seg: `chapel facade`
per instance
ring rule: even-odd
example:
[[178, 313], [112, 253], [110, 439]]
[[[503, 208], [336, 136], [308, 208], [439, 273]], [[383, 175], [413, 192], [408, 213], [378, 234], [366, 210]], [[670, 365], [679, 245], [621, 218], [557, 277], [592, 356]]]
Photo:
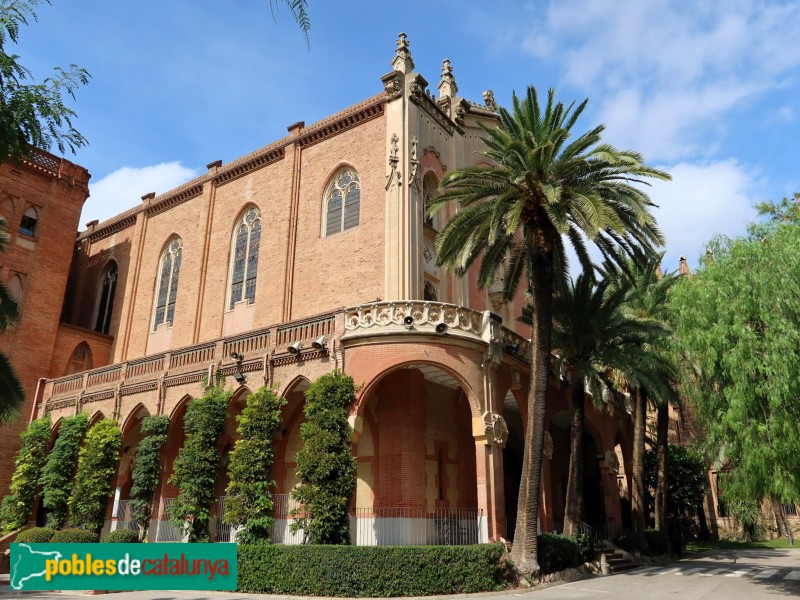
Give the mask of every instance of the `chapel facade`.
[[[312, 125], [291, 124], [285, 137], [229, 163], [211, 162], [205, 174], [167, 193], [144, 195], [140, 204], [103, 223], [93, 222], [75, 238], [71, 265], [64, 265], [65, 294], [49, 368], [38, 372], [44, 379], [30, 394], [31, 416], [51, 415], [55, 438], [61, 418], [80, 412], [117, 419], [123, 431], [123, 449], [108, 511], [108, 529], [130, 526], [131, 459], [141, 438], [140, 419], [149, 414], [169, 414], [172, 428], [162, 454], [163, 476], [156, 494], [150, 539], [171, 542], [180, 536], [168, 522], [168, 509], [177, 492], [167, 481], [184, 439], [182, 418], [188, 403], [220, 372], [235, 393], [218, 447], [222, 460], [216, 487], [215, 539], [227, 541], [232, 534], [219, 517], [225, 509], [226, 456], [236, 442], [236, 419], [249, 393], [267, 384], [286, 398], [273, 475], [277, 485], [275, 542], [296, 542], [288, 528], [305, 389], [320, 375], [338, 369], [353, 377], [359, 391], [351, 409], [358, 482], [351, 509], [353, 541], [358, 544], [474, 543], [513, 536], [527, 415], [530, 351], [529, 332], [516, 321], [526, 300], [501, 301], [502, 281], [486, 291], [477, 288], [477, 265], [460, 279], [436, 266], [435, 235], [456, 209], [449, 206], [431, 219], [423, 210], [447, 171], [483, 163], [481, 129], [499, 122], [492, 93], [485, 91], [482, 104], [461, 98], [450, 61], [445, 59], [435, 95], [415, 68], [406, 36], [401, 33], [389, 72], [376, 81], [377, 94]], [[611, 402], [587, 409], [584, 521], [603, 532], [623, 527], [632, 433], [629, 410]], [[569, 448], [569, 412], [566, 391], [556, 379], [551, 380], [540, 518], [542, 530], [555, 530], [563, 520]]]

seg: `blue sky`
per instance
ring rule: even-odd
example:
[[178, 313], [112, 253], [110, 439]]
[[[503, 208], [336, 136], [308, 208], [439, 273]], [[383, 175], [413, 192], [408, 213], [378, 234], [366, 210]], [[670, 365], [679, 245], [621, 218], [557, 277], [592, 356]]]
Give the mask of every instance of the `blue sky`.
[[397, 33], [406, 31], [417, 68], [436, 89], [442, 59], [451, 58], [461, 95], [479, 101], [483, 90], [492, 88], [499, 103], [508, 105], [512, 90], [555, 87], [561, 100], [591, 98], [579, 129], [606, 123], [605, 141], [643, 152], [648, 162], [672, 172], [673, 182], [654, 185], [650, 194], [660, 206], [656, 214], [668, 240], [665, 267], [672, 270], [683, 253], [693, 265], [714, 233], [737, 235], [755, 215], [751, 205], [762, 199], [778, 200], [799, 190], [800, 99], [800, 2], [743, 0], [690, 3], [680, 0], [430, 1], [308, 0], [312, 25], [310, 50], [286, 8], [279, 6], [274, 21], [267, 0], [55, 0], [39, 9], [39, 21], [22, 31], [17, 53], [38, 79], [46, 76], [53, 66], [75, 63], [90, 71], [92, 83], [79, 91], [74, 107], [80, 117], [75, 124], [91, 143], [71, 158], [92, 172], [91, 195], [81, 220], [105, 219], [137, 204], [146, 192], [162, 193], [205, 170], [205, 164], [218, 159], [228, 162], [285, 135], [287, 126], [302, 119], [309, 124], [382, 90], [380, 76], [389, 71]]

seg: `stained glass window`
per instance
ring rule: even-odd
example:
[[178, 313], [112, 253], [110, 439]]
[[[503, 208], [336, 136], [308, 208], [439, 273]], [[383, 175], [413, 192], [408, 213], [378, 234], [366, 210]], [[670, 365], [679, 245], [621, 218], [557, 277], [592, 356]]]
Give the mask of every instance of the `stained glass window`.
[[326, 206], [325, 211], [326, 215], [325, 236], [329, 235], [359, 226], [360, 216], [360, 188], [359, 177], [355, 171], [347, 169], [335, 175], [325, 194]]
[[112, 261], [102, 275], [100, 285], [100, 295], [95, 330], [105, 334], [109, 333], [111, 319], [117, 280], [118, 270], [116, 263]]
[[238, 301], [246, 300], [250, 303], [254, 302], [258, 267], [258, 258], [261, 229], [261, 222], [259, 210], [253, 207], [245, 212], [236, 229], [233, 240], [233, 259], [231, 269], [231, 280], [229, 304], [231, 310]]
[[172, 326], [174, 317], [182, 253], [182, 243], [180, 238], [175, 238], [168, 246], [161, 258], [159, 280], [157, 290], [157, 296], [156, 309], [153, 330], [165, 322]]

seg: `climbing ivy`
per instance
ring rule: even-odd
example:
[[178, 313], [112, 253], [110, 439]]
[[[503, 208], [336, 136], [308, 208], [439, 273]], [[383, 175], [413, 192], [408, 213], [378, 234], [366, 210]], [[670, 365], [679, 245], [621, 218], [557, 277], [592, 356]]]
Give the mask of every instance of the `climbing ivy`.
[[222, 383], [206, 388], [204, 395], [191, 401], [188, 406], [184, 419], [185, 442], [174, 464], [174, 472], [169, 482], [178, 488], [179, 492], [170, 509], [170, 520], [188, 536], [188, 542], [210, 542], [209, 524], [220, 455], [216, 447], [217, 441], [223, 430], [227, 409], [232, 393], [224, 390]]
[[302, 505], [293, 513], [297, 520], [292, 526], [294, 532], [302, 528], [307, 541], [316, 544], [350, 544], [348, 506], [356, 485], [356, 462], [349, 445], [353, 432], [348, 422], [348, 408], [354, 400], [355, 389], [352, 378], [337, 371], [319, 377], [306, 392], [305, 414], [307, 421], [301, 427], [301, 437], [303, 445], [296, 457], [296, 473], [301, 483], [291, 494]]
[[79, 413], [71, 417], [64, 419], [59, 428], [58, 436], [48, 458], [42, 474], [41, 483], [43, 487], [43, 505], [47, 512], [49, 525], [56, 528], [62, 528], [67, 520], [72, 483], [79, 454], [81, 441], [87, 428], [89, 419], [87, 414]]
[[113, 479], [116, 473], [122, 439], [122, 434], [117, 422], [111, 419], [101, 419], [87, 431], [84, 445], [80, 451], [77, 471], [70, 501], [70, 524], [74, 527], [84, 528], [99, 534], [105, 520], [106, 510], [112, 491]]
[[36, 491], [47, 454], [47, 448], [51, 434], [51, 422], [49, 414], [39, 419], [32, 421], [29, 425], [20, 435], [20, 449], [15, 457], [15, 468], [10, 485], [9, 493], [3, 500], [0, 510], [0, 531], [5, 534], [20, 528], [27, 523], [36, 502]]
[[145, 539], [149, 525], [152, 509], [153, 495], [160, 479], [161, 473], [160, 457], [162, 445], [166, 442], [169, 425], [169, 417], [165, 415], [152, 415], [144, 418], [141, 423], [141, 431], [144, 436], [139, 445], [133, 460], [131, 496], [132, 516], [139, 528], [139, 539]]
[[272, 514], [274, 506], [273, 490], [276, 484], [270, 477], [274, 456], [273, 438], [281, 424], [280, 408], [286, 404], [285, 399], [276, 395], [273, 390], [263, 387], [253, 395], [247, 397], [246, 406], [238, 418], [238, 440], [230, 454], [229, 467], [230, 482], [227, 488], [225, 522], [240, 528], [236, 538], [239, 543], [247, 543], [268, 540], [273, 519]]

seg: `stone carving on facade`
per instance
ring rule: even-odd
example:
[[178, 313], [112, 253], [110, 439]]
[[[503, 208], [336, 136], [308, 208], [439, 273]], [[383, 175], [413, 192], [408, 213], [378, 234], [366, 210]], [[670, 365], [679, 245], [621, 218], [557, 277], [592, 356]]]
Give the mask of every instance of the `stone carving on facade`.
[[503, 297], [503, 292], [490, 292], [489, 297], [494, 311], [499, 312], [506, 303]]
[[401, 73], [397, 71], [395, 71], [383, 76], [381, 79], [384, 85], [384, 90], [389, 101], [402, 96], [403, 91], [403, 77]]
[[468, 104], [464, 101], [457, 103], [455, 108], [455, 112], [454, 119], [459, 125], [463, 124], [466, 114], [468, 110]]
[[411, 140], [410, 159], [410, 165], [411, 171], [409, 175], [409, 185], [414, 184], [419, 182], [417, 177], [420, 161], [417, 156], [418, 141], [415, 135]]
[[611, 472], [616, 475], [619, 473], [619, 469], [620, 465], [616, 452], [612, 450], [607, 450], [604, 455], [606, 465]]
[[447, 325], [448, 331], [455, 330], [481, 337], [483, 313], [455, 305], [435, 302], [415, 301], [399, 301], [397, 302], [378, 302], [347, 309], [345, 315], [345, 328], [347, 332], [355, 332], [361, 330], [367, 330], [378, 327], [392, 327], [405, 328], [404, 318], [408, 316], [413, 317], [413, 326], [435, 326], [440, 323]]
[[513, 367], [511, 373], [511, 389], [517, 391], [521, 390], [521, 373], [518, 367]]
[[545, 431], [544, 436], [543, 451], [543, 455], [545, 459], [551, 460], [553, 456], [553, 442], [552, 437], [549, 431]]
[[438, 88], [440, 98], [448, 98], [457, 96], [458, 89], [451, 64], [450, 59], [444, 59], [441, 69], [442, 74]]
[[428, 153], [433, 153], [439, 162], [441, 166], [443, 171], [447, 172], [447, 166], [441, 162], [441, 156], [439, 151], [433, 146], [428, 146], [423, 149], [422, 154], [423, 156]]
[[498, 106], [495, 100], [493, 90], [485, 90], [482, 95], [484, 102], [487, 108], [492, 111], [497, 111]]
[[397, 71], [408, 74], [413, 71], [415, 66], [409, 49], [410, 44], [408, 41], [406, 34], [401, 32], [396, 42], [397, 47], [395, 52], [395, 56], [392, 61], [392, 68]]
[[509, 432], [507, 425], [502, 415], [488, 411], [483, 414], [484, 428], [487, 441], [492, 445], [497, 445], [500, 449], [504, 448], [508, 440]]
[[387, 178], [386, 188], [387, 190], [391, 187], [393, 180], [396, 180], [399, 187], [402, 183], [402, 176], [400, 170], [398, 169], [399, 161], [399, 138], [396, 133], [393, 133], [390, 140], [390, 145], [389, 164], [390, 172]]

